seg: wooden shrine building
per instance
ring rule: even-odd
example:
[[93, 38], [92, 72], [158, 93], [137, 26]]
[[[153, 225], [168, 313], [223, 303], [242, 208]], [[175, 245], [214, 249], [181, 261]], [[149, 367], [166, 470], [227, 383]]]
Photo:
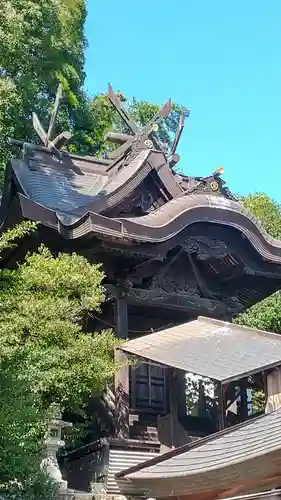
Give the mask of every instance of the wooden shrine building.
[[[171, 377], [170, 410], [166, 417], [158, 417], [158, 426], [160, 438], [164, 446], [157, 457], [116, 473], [117, 486], [122, 491], [135, 496], [146, 495], [158, 498], [177, 497], [190, 497], [212, 500], [218, 496], [227, 497], [249, 492], [281, 486], [281, 441], [278, 435], [281, 429], [281, 335], [260, 331], [213, 319], [200, 317], [196, 320], [124, 343], [120, 348], [126, 355], [153, 361], [160, 366], [167, 365]], [[187, 433], [188, 417], [182, 406], [180, 387], [181, 374], [190, 372], [212, 379], [218, 392], [215, 404], [215, 415], [218, 421], [217, 432], [208, 437], [195, 440]], [[263, 379], [266, 396], [265, 415], [255, 418], [247, 406], [247, 391], [256, 375]], [[229, 420], [229, 409], [238, 398], [241, 404], [240, 423]], [[212, 419], [212, 413], [204, 417]], [[205, 401], [199, 400], [202, 408]], [[166, 448], [171, 450], [163, 454]]]
[[[25, 219], [38, 222], [37, 231], [25, 239], [20, 246], [5, 251], [0, 265], [10, 267], [22, 260], [27, 252], [44, 243], [54, 252], [78, 252], [94, 263], [102, 263], [106, 276], [104, 284], [108, 295], [101, 314], [92, 318], [91, 330], [98, 331], [110, 325], [117, 336], [131, 341], [151, 332], [157, 332], [155, 350], [161, 354], [160, 345], [168, 328], [194, 321], [200, 316], [226, 321], [281, 288], [281, 243], [268, 235], [255, 217], [236, 200], [224, 183], [221, 168], [206, 177], [191, 177], [178, 173], [176, 168], [180, 158], [176, 151], [187, 113], [183, 113], [173, 143], [165, 150], [159, 140], [159, 126], [171, 110], [171, 101], [167, 102], [153, 119], [140, 128], [127, 113], [117, 96], [109, 85], [108, 98], [126, 125], [126, 133], [109, 132], [108, 139], [116, 148], [110, 148], [107, 157], [88, 157], [71, 154], [63, 148], [72, 135], [64, 131], [54, 138], [55, 120], [62, 94], [59, 89], [47, 133], [34, 112], [33, 124], [42, 144], [31, 144], [14, 139], [10, 142], [15, 151], [15, 157], [7, 166], [0, 212], [2, 232]], [[100, 436], [93, 442], [86, 443], [84, 448], [69, 454], [67, 468], [70, 479], [81, 482], [81, 469], [89, 475], [78, 489], [89, 488], [90, 483], [111, 484], [104, 479], [109, 477], [104, 464], [110, 462], [112, 473], [117, 462], [124, 469], [160, 453], [161, 446], [173, 447], [196, 437], [203, 437], [226, 426], [226, 417], [221, 409], [226, 399], [233, 400], [233, 394], [223, 394], [221, 382], [227, 382], [222, 374], [202, 370], [204, 365], [208, 366], [204, 345], [212, 336], [202, 322], [200, 346], [196, 344], [198, 357], [184, 366], [172, 358], [178, 354], [179, 330], [175, 330], [175, 341], [164, 360], [143, 351], [132, 353], [141, 356], [143, 362], [116, 375], [115, 382], [96, 407], [102, 423]], [[186, 415], [184, 371], [189, 371], [215, 379], [220, 411], [211, 417]], [[241, 377], [239, 420], [247, 419], [245, 378], [252, 369], [258, 369], [251, 381], [257, 388], [263, 384], [263, 371], [269, 366], [264, 358], [261, 364], [250, 363], [251, 354], [247, 352], [248, 369], [243, 358], [243, 369], [225, 378]], [[176, 432], [172, 442], [169, 416], [174, 404], [171, 394], [177, 397], [183, 432]], [[269, 363], [276, 363], [276, 357], [270, 349]], [[174, 370], [180, 370], [175, 387]], [[116, 481], [112, 479], [111, 492], [115, 492]], [[228, 338], [230, 350], [236, 344]], [[125, 357], [125, 348], [116, 354]], [[244, 349], [251, 348], [245, 339]]]

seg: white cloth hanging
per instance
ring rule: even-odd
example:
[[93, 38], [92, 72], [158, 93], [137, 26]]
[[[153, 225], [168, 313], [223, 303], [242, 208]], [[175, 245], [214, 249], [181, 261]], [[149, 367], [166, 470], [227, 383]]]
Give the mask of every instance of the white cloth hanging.
[[267, 375], [267, 400], [266, 402], [265, 413], [269, 413], [281, 407], [281, 367], [277, 367]]

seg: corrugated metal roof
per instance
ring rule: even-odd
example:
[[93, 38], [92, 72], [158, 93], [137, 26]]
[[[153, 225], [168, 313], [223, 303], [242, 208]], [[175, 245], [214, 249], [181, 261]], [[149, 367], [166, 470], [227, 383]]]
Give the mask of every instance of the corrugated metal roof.
[[137, 492], [135, 486], [125, 480], [116, 481], [115, 475], [124, 469], [134, 466], [149, 460], [155, 457], [160, 454], [158, 453], [145, 450], [138, 450], [117, 448], [113, 449], [111, 448], [109, 452], [109, 466], [107, 479], [106, 490], [107, 495], [133, 494]]
[[163, 455], [156, 464], [150, 465], [149, 462], [138, 471], [125, 473], [125, 477], [140, 487], [144, 487], [157, 497], [162, 496], [189, 494], [201, 491], [208, 491], [220, 488], [231, 488], [232, 484], [246, 483], [261, 477], [273, 476], [280, 473], [281, 459], [281, 409], [249, 422], [236, 428], [229, 429], [218, 436], [213, 436], [200, 445], [200, 441], [187, 451], [185, 446], [181, 454], [179, 448], [172, 457], [173, 452], [167, 454], [168, 458]]
[[121, 349], [125, 352], [160, 363], [222, 382], [228, 382], [281, 364], [281, 335], [238, 326], [230, 323], [203, 317], [199, 317], [197, 320], [145, 336], [128, 342], [122, 345]]

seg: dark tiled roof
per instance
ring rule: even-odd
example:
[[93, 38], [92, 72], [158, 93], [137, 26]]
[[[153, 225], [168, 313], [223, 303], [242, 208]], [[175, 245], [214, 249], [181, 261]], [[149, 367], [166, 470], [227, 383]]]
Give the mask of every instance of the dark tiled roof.
[[264, 332], [213, 319], [200, 317], [196, 320], [133, 340], [122, 345], [122, 349], [126, 352], [186, 371], [208, 377], [223, 382], [235, 380], [270, 367], [276, 366], [281, 363], [281, 336], [273, 333]]
[[150, 150], [144, 150], [130, 164], [126, 169], [122, 169], [112, 178], [103, 166], [92, 164], [92, 169], [86, 160], [79, 160], [67, 157], [62, 164], [52, 158], [50, 154], [39, 151], [35, 152], [34, 157], [28, 166], [25, 162], [18, 160], [13, 160], [13, 168], [19, 182], [27, 198], [32, 201], [56, 212], [58, 216], [67, 216], [67, 225], [72, 223], [90, 211], [98, 213], [105, 209], [118, 198], [120, 189], [128, 179], [140, 174], [141, 168], [150, 154]]
[[[229, 227], [241, 233], [265, 260], [271, 263], [281, 263], [281, 242], [268, 235], [254, 216], [239, 203], [220, 195], [207, 194], [203, 191], [185, 192], [178, 183], [163, 153], [159, 151], [144, 149], [126, 165], [121, 162], [112, 165], [109, 161], [96, 158], [63, 154], [61, 162], [55, 159], [50, 150], [34, 148], [27, 164], [24, 160], [13, 160], [12, 165], [13, 173], [19, 185], [18, 196], [23, 198], [20, 200], [21, 210], [19, 216], [28, 218], [25, 212], [27, 211], [32, 220], [38, 220], [49, 226], [54, 226], [66, 239], [74, 239], [92, 233], [99, 236], [105, 234], [122, 242], [127, 240], [139, 243], [161, 243], [173, 238], [187, 227], [202, 221]], [[131, 197], [151, 171], [155, 177], [158, 188], [166, 193], [166, 200], [163, 206], [144, 216], [113, 219], [105, 213]], [[43, 220], [41, 210], [45, 211]], [[4, 218], [8, 215], [5, 208]]]

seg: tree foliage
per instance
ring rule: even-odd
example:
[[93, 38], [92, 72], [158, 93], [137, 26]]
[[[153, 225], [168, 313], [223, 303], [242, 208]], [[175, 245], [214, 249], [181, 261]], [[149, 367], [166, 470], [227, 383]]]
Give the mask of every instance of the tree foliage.
[[85, 41], [83, 32], [86, 13], [84, 0], [0, 0], [0, 107], [0, 159], [3, 173], [4, 167], [10, 156], [11, 152], [7, 145], [8, 136], [24, 140], [37, 140], [32, 129], [31, 112], [36, 111], [43, 120], [48, 116], [58, 83], [62, 83], [65, 96], [65, 104], [62, 108], [58, 120], [58, 133], [65, 129], [73, 129], [76, 119], [84, 109], [86, 99], [81, 89], [84, 81], [84, 55]]
[[[277, 292], [247, 310], [236, 318], [235, 321], [239, 324], [263, 330], [281, 333], [281, 294], [279, 290]], [[260, 221], [264, 229], [272, 236], [281, 240], [281, 208], [279, 204], [272, 200], [264, 193], [252, 194], [246, 197], [242, 198], [242, 202]]]
[[[62, 254], [54, 257], [46, 247], [42, 246], [37, 253], [28, 255], [24, 263], [14, 270], [0, 270], [0, 445], [0, 484], [9, 491], [22, 490], [29, 492], [28, 498], [32, 499], [40, 485], [46, 484], [44, 473], [40, 468], [41, 455], [49, 408], [52, 403], [59, 403], [61, 408], [76, 409], [88, 399], [101, 393], [112, 379], [115, 371], [119, 366], [114, 363], [113, 351], [119, 342], [109, 330], [98, 334], [88, 332], [87, 322], [90, 311], [99, 311], [100, 305], [104, 298], [104, 291], [102, 286], [103, 272], [99, 266], [90, 264], [83, 256]], [[0, 250], [15, 244], [19, 238], [34, 230], [34, 224], [26, 223], [3, 235], [0, 239]], [[52, 485], [48, 483], [46, 491], [52, 494]]]
[[[84, 77], [84, 54], [86, 43], [84, 36], [84, 24], [86, 15], [85, 0], [0, 0], [0, 35], [1, 39], [0, 54], [0, 177], [3, 177], [4, 170], [12, 152], [7, 142], [9, 137], [32, 142], [39, 141], [32, 127], [31, 112], [35, 110], [46, 129], [56, 90], [59, 83], [63, 85], [64, 99], [57, 118], [56, 133], [69, 129], [73, 135], [68, 147], [69, 151], [82, 154], [103, 155], [110, 147], [105, 138], [106, 132], [112, 129], [125, 130], [124, 124], [113, 109], [106, 94], [101, 94], [90, 100], [83, 89]], [[143, 125], [160, 107], [146, 102], [138, 102], [134, 99], [126, 104], [137, 122]], [[170, 142], [170, 134], [176, 131], [180, 107], [174, 106], [173, 113], [162, 122], [159, 135], [164, 145]]]
[[56, 488], [44, 470], [41, 469], [41, 457], [48, 413], [42, 406], [40, 400], [32, 391], [29, 385], [19, 380], [18, 375], [18, 367], [22, 360], [21, 357], [16, 356], [8, 362], [2, 360], [0, 364], [0, 495], [17, 500], [35, 500], [39, 498], [43, 500], [51, 500], [55, 496]]
[[243, 205], [251, 211], [260, 221], [263, 227], [267, 232], [268, 234], [277, 239], [281, 239], [281, 205], [272, 199], [264, 193], [254, 193], [256, 194], [251, 194], [245, 197], [241, 198]]
[[0, 292], [0, 353], [3, 359], [8, 360], [16, 354], [21, 355], [22, 359], [19, 375], [22, 380], [30, 383], [34, 389], [48, 405], [53, 402], [74, 405], [79, 404], [83, 398], [103, 390], [115, 371], [115, 365], [113, 359], [113, 349], [118, 342], [110, 332], [99, 334], [85, 333], [85, 326], [89, 311], [98, 311], [104, 296], [102, 285], [103, 273], [99, 267], [90, 265], [84, 258], [78, 255], [59, 254], [57, 258], [53, 257], [47, 248], [41, 247], [38, 253], [29, 255], [24, 263], [15, 271], [2, 271], [2, 286]]

